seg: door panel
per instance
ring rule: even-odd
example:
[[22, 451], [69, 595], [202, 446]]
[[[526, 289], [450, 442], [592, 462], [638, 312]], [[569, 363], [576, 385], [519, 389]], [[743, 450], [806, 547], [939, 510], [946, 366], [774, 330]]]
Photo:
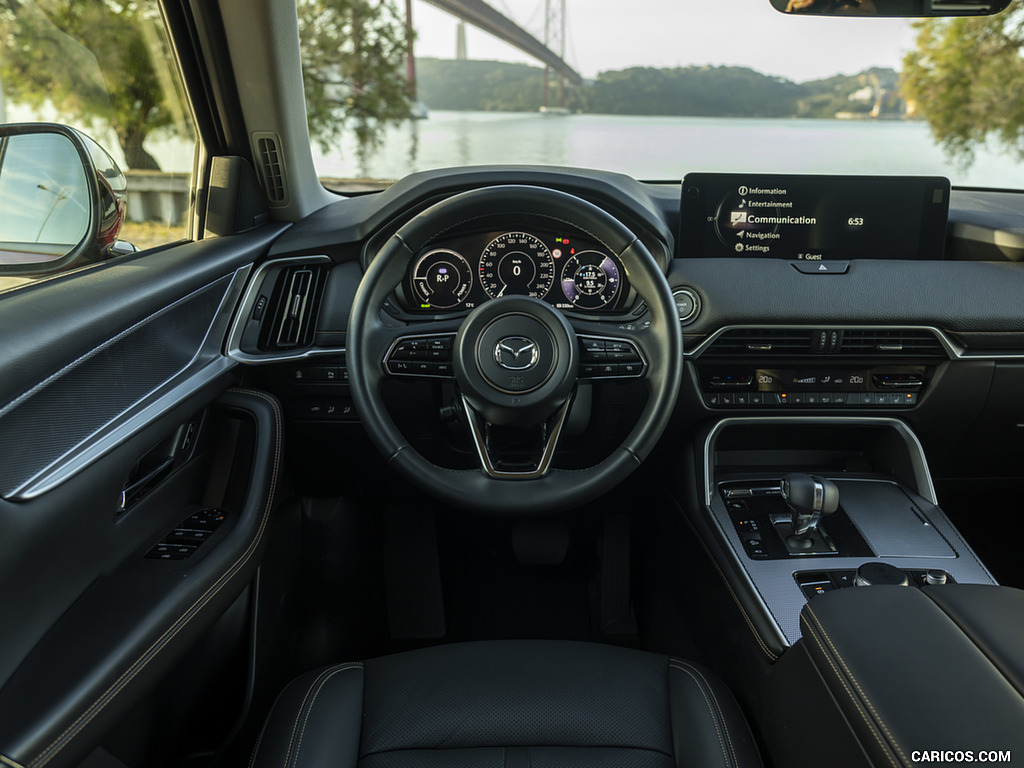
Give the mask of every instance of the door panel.
[[[4, 351], [0, 364], [0, 617], [0, 760], [33, 767], [73, 765], [97, 743], [111, 723], [151, 687], [244, 589], [257, 563], [277, 481], [280, 458], [280, 407], [264, 393], [228, 389], [237, 378], [221, 347], [249, 265], [263, 254], [281, 228], [267, 227], [255, 232], [150, 253], [40, 283], [0, 297]], [[183, 561], [145, 557], [198, 509], [224, 509], [226, 519]], [[158, 468], [128, 511], [122, 510], [122, 490]]]

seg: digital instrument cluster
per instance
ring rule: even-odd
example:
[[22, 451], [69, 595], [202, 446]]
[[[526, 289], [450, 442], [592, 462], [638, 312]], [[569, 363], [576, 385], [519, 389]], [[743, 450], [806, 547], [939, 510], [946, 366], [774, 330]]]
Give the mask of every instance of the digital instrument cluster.
[[493, 231], [437, 242], [425, 248], [413, 260], [404, 286], [407, 307], [414, 311], [456, 311], [473, 309], [488, 300], [513, 295], [538, 298], [560, 309], [596, 312], [620, 312], [629, 298], [623, 266], [619, 260], [599, 244], [582, 237], [532, 230]]

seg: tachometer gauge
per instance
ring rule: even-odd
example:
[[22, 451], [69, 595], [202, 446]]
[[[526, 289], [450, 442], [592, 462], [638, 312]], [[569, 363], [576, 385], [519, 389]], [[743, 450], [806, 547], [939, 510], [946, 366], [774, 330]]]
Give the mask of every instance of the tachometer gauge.
[[600, 309], [610, 304], [618, 294], [620, 283], [620, 277], [618, 267], [611, 257], [594, 250], [586, 250], [573, 255], [563, 265], [561, 277], [561, 287], [567, 299], [576, 307], [583, 309]]
[[446, 309], [455, 307], [466, 299], [472, 286], [473, 277], [471, 268], [467, 260], [460, 254], [450, 249], [435, 249], [423, 255], [416, 263], [413, 270], [412, 284], [417, 298], [423, 308], [435, 308]]
[[552, 254], [539, 238], [523, 232], [513, 232], [499, 235], [487, 245], [480, 258], [480, 280], [485, 291], [492, 299], [507, 295], [525, 295], [536, 298], [543, 298], [550, 290], [553, 284], [555, 269]]

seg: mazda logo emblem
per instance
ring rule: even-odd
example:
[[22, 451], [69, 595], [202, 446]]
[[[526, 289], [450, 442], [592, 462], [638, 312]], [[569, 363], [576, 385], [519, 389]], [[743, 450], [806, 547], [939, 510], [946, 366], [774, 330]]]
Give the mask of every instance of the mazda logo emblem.
[[494, 359], [498, 365], [507, 370], [518, 371], [530, 369], [537, 364], [539, 357], [539, 350], [536, 343], [531, 339], [520, 336], [512, 336], [501, 339], [494, 348]]

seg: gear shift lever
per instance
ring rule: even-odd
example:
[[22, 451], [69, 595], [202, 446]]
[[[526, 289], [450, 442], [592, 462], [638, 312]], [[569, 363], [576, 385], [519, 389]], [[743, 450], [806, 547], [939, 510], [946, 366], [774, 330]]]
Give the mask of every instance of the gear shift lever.
[[810, 549], [813, 545], [812, 537], [821, 517], [834, 513], [838, 509], [839, 499], [839, 490], [834, 483], [821, 477], [800, 473], [790, 473], [782, 477], [780, 486], [781, 494], [792, 513], [792, 534], [785, 539], [791, 550], [797, 551]]

